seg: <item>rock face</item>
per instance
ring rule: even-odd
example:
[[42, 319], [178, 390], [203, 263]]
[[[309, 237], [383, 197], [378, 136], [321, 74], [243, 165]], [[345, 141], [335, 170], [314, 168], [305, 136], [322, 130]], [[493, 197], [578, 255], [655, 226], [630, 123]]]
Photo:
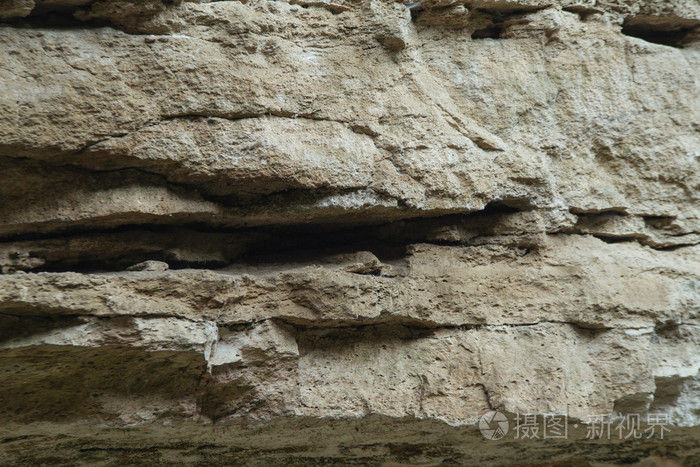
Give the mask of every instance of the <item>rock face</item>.
[[[387, 0], [266, 1], [0, 0], [0, 417], [3, 463], [113, 463], [228, 462], [266, 465], [296, 463], [506, 463], [690, 465], [700, 462], [700, 29], [698, 1], [582, 0], [428, 0], [408, 5]], [[475, 424], [493, 409], [509, 416], [567, 414], [574, 435], [597, 418], [662, 415], [672, 429], [665, 440], [538, 443], [512, 439], [506, 444], [483, 439]], [[307, 440], [327, 434], [328, 445]], [[27, 439], [43, 453], [29, 454]]]

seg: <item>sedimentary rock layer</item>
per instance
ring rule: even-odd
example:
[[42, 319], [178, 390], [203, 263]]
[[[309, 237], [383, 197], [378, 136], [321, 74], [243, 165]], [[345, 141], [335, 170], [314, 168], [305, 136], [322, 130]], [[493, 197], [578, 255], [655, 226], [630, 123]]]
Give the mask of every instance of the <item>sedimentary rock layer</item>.
[[[409, 4], [372, 0], [264, 1], [0, 0], [0, 380], [3, 463], [110, 461], [84, 454], [102, 442], [129, 464], [135, 452], [150, 450], [153, 462], [212, 462], [213, 451], [254, 464], [300, 462], [464, 462], [472, 454], [474, 463], [549, 462], [697, 462], [700, 386], [700, 6], [695, 0], [654, 1], [426, 0]], [[666, 440], [617, 443], [504, 444], [500, 453], [471, 426], [492, 409], [512, 414], [567, 414], [580, 430], [591, 417], [664, 414], [676, 431]], [[299, 437], [328, 429], [340, 440], [327, 449]], [[258, 445], [255, 449], [215, 437], [216, 428]], [[49, 453], [45, 459], [20, 452], [33, 439]], [[88, 450], [73, 456], [62, 435]], [[172, 444], [169, 436], [190, 436], [189, 444]], [[87, 435], [81, 426], [99, 426], [109, 430]], [[145, 440], [129, 445], [133, 432]]]

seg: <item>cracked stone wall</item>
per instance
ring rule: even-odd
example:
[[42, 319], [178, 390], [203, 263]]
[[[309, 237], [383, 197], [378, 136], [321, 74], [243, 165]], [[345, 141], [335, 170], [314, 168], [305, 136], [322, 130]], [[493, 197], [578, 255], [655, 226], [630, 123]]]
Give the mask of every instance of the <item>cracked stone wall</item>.
[[[429, 0], [408, 4], [383, 0], [197, 1], [177, 0], [0, 0], [0, 463], [139, 463], [226, 462], [268, 465], [338, 463], [580, 464], [696, 465], [700, 460], [700, 4], [695, 0]], [[673, 428], [668, 440], [546, 443], [484, 440], [475, 427], [481, 415], [496, 409], [508, 414], [564, 414], [583, 426], [595, 416], [665, 414]]]

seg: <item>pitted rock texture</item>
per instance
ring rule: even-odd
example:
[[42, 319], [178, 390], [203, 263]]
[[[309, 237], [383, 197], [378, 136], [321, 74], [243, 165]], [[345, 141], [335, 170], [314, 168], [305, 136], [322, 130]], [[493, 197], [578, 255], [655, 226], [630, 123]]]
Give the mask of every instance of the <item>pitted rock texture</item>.
[[[3, 425], [0, 463], [152, 463], [233, 461], [255, 465], [299, 463], [368, 463], [582, 464], [695, 465], [700, 459], [697, 449], [700, 406], [700, 5], [696, 0], [650, 1], [428, 0], [407, 4], [385, 0], [196, 1], [180, 0], [0, 0], [0, 419]], [[665, 414], [676, 431], [667, 440], [597, 443], [489, 445], [473, 427], [484, 413], [496, 409], [508, 414], [567, 414], [582, 426], [596, 416]], [[327, 429], [338, 441], [325, 447], [302, 438]], [[44, 447], [45, 458], [21, 452], [29, 438]], [[222, 439], [220, 429], [257, 447]], [[120, 456], [105, 457], [95, 451], [100, 443]], [[190, 439], [175, 444], [172, 434]]]

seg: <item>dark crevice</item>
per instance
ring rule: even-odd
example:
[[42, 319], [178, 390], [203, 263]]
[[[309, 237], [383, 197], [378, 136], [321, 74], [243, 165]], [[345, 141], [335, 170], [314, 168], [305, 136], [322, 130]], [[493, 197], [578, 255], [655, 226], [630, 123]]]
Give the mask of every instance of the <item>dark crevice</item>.
[[503, 31], [503, 24], [495, 24], [488, 27], [476, 30], [471, 34], [471, 39], [499, 39]]
[[499, 19], [503, 19], [525, 15], [549, 8], [552, 5], [529, 5], [513, 2], [501, 2], [503, 1], [486, 2], [480, 0], [478, 1], [465, 1], [465, 6], [478, 12], [492, 15]]
[[411, 10], [410, 11], [411, 20], [412, 22], [416, 22], [420, 15], [422, 11], [420, 7], [421, 2], [416, 2], [408, 5], [411, 7], [407, 9]]
[[617, 236], [610, 235], [592, 234], [592, 236], [610, 244], [620, 243], [627, 242], [639, 242], [640, 237], [635, 235]]
[[600, 209], [584, 209], [582, 208], [570, 207], [569, 212], [578, 216], [592, 215], [609, 214], [615, 214], [619, 215], [624, 216], [628, 215], [628, 211], [626, 207], [612, 207]]
[[[110, 237], [107, 246], [100, 245], [101, 234], [90, 235], [85, 241], [86, 249], [62, 257], [60, 253], [44, 254], [37, 248], [29, 248], [30, 254], [35, 254], [47, 262], [43, 265], [33, 268], [31, 272], [70, 272], [94, 273], [125, 270], [129, 266], [149, 260], [164, 261], [172, 269], [188, 268], [203, 269], [221, 268], [231, 264], [264, 266], [277, 263], [292, 264], [312, 264], [333, 256], [348, 254], [360, 251], [371, 251], [380, 261], [391, 262], [399, 260], [407, 256], [405, 246], [400, 240], [394, 241], [384, 238], [380, 231], [372, 228], [359, 228], [346, 231], [336, 231], [328, 227], [306, 228], [302, 226], [294, 226], [288, 229], [268, 228], [247, 229], [242, 231], [193, 233], [189, 236], [180, 228], [180, 244], [175, 244], [171, 241], [172, 229], [159, 229], [159, 233], [152, 236], [152, 244], [144, 246], [136, 245], [132, 251], [115, 251], [113, 255], [104, 252], [110, 252], [109, 245], [119, 241], [119, 234]], [[216, 259], [200, 260], [183, 257], [182, 250], [191, 251], [194, 258], [210, 254], [207, 249], [201, 250], [203, 240], [209, 242], [208, 246], [213, 246], [220, 257]], [[88, 245], [97, 246], [103, 253], [96, 256]], [[124, 231], [123, 236], [129, 235], [130, 231]]]
[[[537, 231], [510, 232], [502, 230], [511, 217], [533, 209], [526, 198], [491, 201], [479, 212], [376, 222], [366, 219], [355, 224], [326, 222], [289, 224], [234, 228], [194, 222], [175, 225], [136, 224], [87, 230], [83, 227], [61, 233], [20, 235], [0, 241], [0, 265], [6, 274], [17, 271], [44, 272], [64, 272], [69, 271], [87, 273], [121, 271], [135, 264], [150, 260], [166, 262], [171, 269], [195, 268], [203, 269], [223, 268], [232, 265], [244, 267], [253, 265], [263, 267], [276, 264], [318, 264], [342, 260], [327, 258], [342, 256], [344, 261], [357, 262], [352, 255], [362, 251], [371, 252], [382, 264], [402, 263], [410, 253], [409, 246], [418, 243], [449, 246], [477, 246], [491, 243], [505, 247], [519, 256], [530, 254], [541, 246], [531, 235], [546, 233]], [[649, 244], [647, 236], [640, 233], [621, 234], [590, 232], [593, 236], [607, 243], [635, 242], [665, 251], [690, 246], [686, 244], [668, 245]], [[347, 269], [356, 274], [383, 276], [384, 272], [380, 266], [369, 264]], [[579, 215], [582, 219], [628, 215], [614, 209]], [[647, 217], [647, 222], [669, 222], [667, 217]], [[589, 233], [575, 229], [561, 233], [568, 235]]]
[[107, 20], [98, 20], [84, 21], [77, 19], [73, 16], [74, 11], [66, 10], [51, 10], [53, 11], [42, 12], [23, 18], [12, 20], [5, 23], [0, 23], [14, 27], [24, 29], [44, 29], [63, 30], [90, 29], [108, 27], [112, 26]]
[[510, 24], [521, 21], [527, 15], [550, 7], [552, 5], [536, 6], [531, 6], [507, 2], [477, 2], [469, 1], [425, 6], [422, 1], [405, 5], [410, 11], [412, 21], [426, 27], [439, 27], [443, 29], [462, 29], [471, 30], [471, 39], [501, 38], [504, 30]]
[[0, 24], [18, 28], [31, 29], [39, 28], [61, 30], [91, 29], [107, 27], [130, 34], [148, 34], [152, 31], [144, 30], [144, 26], [150, 20], [167, 9], [180, 4], [183, 0], [161, 0], [157, 2], [142, 2], [131, 0], [133, 4], [116, 4], [111, 12], [108, 8], [102, 11], [97, 4], [97, 12], [93, 11], [93, 7], [97, 2], [93, 0], [87, 0], [82, 2], [68, 1], [64, 3], [58, 2], [38, 2], [29, 15], [23, 16], [19, 14], [15, 17], [5, 18]]
[[663, 246], [657, 246], [647, 245], [659, 251], [675, 251], [683, 248], [692, 247], [698, 244], [696, 243], [681, 243], [679, 244]]
[[[252, 265], [263, 266], [277, 264], [316, 264], [334, 256], [349, 255], [364, 251], [370, 252], [381, 262], [389, 264], [397, 262], [401, 264], [410, 253], [409, 246], [418, 243], [448, 246], [476, 246], [488, 244], [499, 245], [522, 257], [540, 249], [538, 237], [547, 233], [537, 230], [509, 231], [507, 226], [513, 216], [532, 210], [527, 199], [490, 201], [481, 211], [465, 214], [452, 214], [381, 222], [365, 219], [355, 224], [326, 222], [287, 224], [235, 228], [194, 222], [172, 225], [132, 224], [109, 228], [87, 229], [83, 226], [67, 231], [45, 234], [19, 235], [0, 241], [0, 266], [5, 274], [17, 271], [42, 272], [63, 272], [70, 271], [87, 273], [121, 271], [135, 264], [150, 260], [166, 262], [171, 269], [195, 268], [202, 269], [223, 268], [234, 264], [243, 267]], [[691, 245], [687, 244], [659, 245], [649, 240], [646, 234], [633, 232], [625, 234], [589, 232], [578, 227], [560, 233], [565, 235], [590, 234], [607, 243], [636, 242], [659, 250], [670, 251]], [[347, 270], [358, 274], [382, 276], [384, 272], [380, 266], [369, 264]], [[626, 216], [618, 211], [602, 210], [603, 214], [577, 214], [582, 218], [595, 223], [598, 218]], [[647, 222], [669, 222], [667, 217], [648, 217]], [[348, 256], [347, 261], [356, 261]]]
[[638, 38], [652, 43], [681, 48], [692, 42], [696, 42], [700, 40], [700, 20], [687, 19], [670, 17], [642, 16], [626, 17], [622, 27], [622, 33], [629, 36]]
[[[335, 188], [301, 188], [289, 187], [266, 193], [244, 192], [226, 195], [219, 195], [197, 192], [204, 200], [219, 204], [225, 207], [240, 210], [240, 214], [258, 212], [261, 206], [282, 208], [284, 206], [309, 205], [331, 196], [340, 196], [357, 192], [356, 188], [339, 189]], [[180, 185], [168, 182], [177, 186], [191, 187], [189, 185]], [[236, 186], [232, 184], [228, 187]]]
[[77, 316], [17, 316], [0, 312], [0, 343], [13, 339], [27, 337], [32, 335], [57, 329], [73, 327], [83, 323], [85, 320]]
[[525, 199], [513, 199], [509, 200], [490, 201], [481, 212], [485, 214], [503, 214], [514, 213], [532, 210], [532, 207], [529, 200]]
[[[5, 263], [6, 271], [23, 270], [34, 272], [95, 272], [118, 271], [147, 260], [164, 261], [172, 268], [212, 268], [235, 264], [314, 263], [329, 257], [369, 250], [379, 261], [390, 263], [403, 260], [407, 255], [407, 246], [417, 243], [426, 243], [450, 245], [461, 244], [468, 245], [473, 238], [497, 235], [499, 223], [522, 210], [524, 201], [500, 202], [488, 204], [483, 211], [469, 214], [458, 214], [353, 226], [331, 223], [281, 225], [237, 229], [213, 227], [197, 223], [177, 226], [132, 225], [109, 229], [98, 229], [88, 232], [83, 230], [49, 235], [22, 236], [0, 242], [0, 261]], [[467, 229], [471, 234], [463, 240], [441, 240], [440, 233], [452, 228]], [[382, 274], [380, 269], [369, 267], [357, 269], [360, 274]], [[519, 245], [515, 238], [513, 248]]]
[[677, 321], [673, 321], [669, 320], [655, 325], [654, 330], [654, 334], [668, 337], [675, 336], [679, 334], [681, 329], [681, 324]]
[[369, 333], [379, 336], [393, 335], [400, 339], [409, 340], [433, 336], [435, 332], [448, 330], [461, 331], [506, 328], [516, 328], [552, 325], [568, 325], [584, 337], [592, 337], [616, 329], [641, 329], [633, 327], [626, 328], [591, 325], [586, 323], [556, 320], [546, 320], [531, 322], [494, 324], [482, 323], [449, 324], [401, 316], [382, 316], [374, 319], [364, 319], [356, 321], [346, 320], [307, 320], [300, 318], [271, 318], [273, 322], [290, 326], [294, 329], [297, 339], [310, 336], [327, 338], [331, 346], [334, 341], [345, 344], [356, 339], [360, 341], [368, 341], [367, 336], [357, 337]]
[[330, 320], [326, 321], [320, 320], [312, 321], [300, 319], [272, 318], [274, 322], [289, 326], [293, 329], [296, 339], [301, 341], [305, 338], [325, 338], [330, 345], [333, 340], [343, 344], [355, 341], [359, 342], [368, 340], [366, 334], [370, 333], [376, 335], [393, 335], [402, 339], [410, 340], [433, 336], [437, 330], [444, 330], [457, 329], [464, 330], [476, 328], [476, 325], [462, 325], [458, 326], [446, 325], [431, 321], [397, 316], [353, 321], [347, 320]]
[[[362, 228], [343, 232], [323, 231], [274, 232], [274, 230], [261, 233], [260, 238], [265, 237], [265, 239], [252, 244], [247, 251], [235, 259], [235, 263], [240, 264], [262, 266], [270, 264], [314, 264], [323, 263], [327, 258], [340, 257], [363, 251], [368, 251], [375, 255], [380, 262], [392, 262], [404, 259], [407, 255], [406, 245], [399, 240], [395, 241], [385, 238], [381, 233], [370, 229]], [[370, 269], [376, 275], [381, 275], [379, 271]]]
[[35, 9], [31, 15], [21, 18], [16, 18], [3, 21], [0, 21], [0, 25], [9, 26], [21, 29], [46, 29], [59, 30], [94, 29], [108, 27], [115, 29], [120, 29], [106, 19], [79, 20], [74, 16], [76, 8], [71, 9], [64, 7], [65, 8], [43, 9]]
[[547, 6], [527, 6], [519, 5], [515, 7], [504, 3], [497, 6], [491, 7], [480, 6], [474, 9], [470, 16], [474, 18], [476, 24], [484, 24], [484, 26], [474, 30], [471, 35], [471, 39], [497, 39], [501, 38], [505, 30], [511, 25], [521, 21], [528, 21], [524, 17], [537, 11], [547, 8]]

